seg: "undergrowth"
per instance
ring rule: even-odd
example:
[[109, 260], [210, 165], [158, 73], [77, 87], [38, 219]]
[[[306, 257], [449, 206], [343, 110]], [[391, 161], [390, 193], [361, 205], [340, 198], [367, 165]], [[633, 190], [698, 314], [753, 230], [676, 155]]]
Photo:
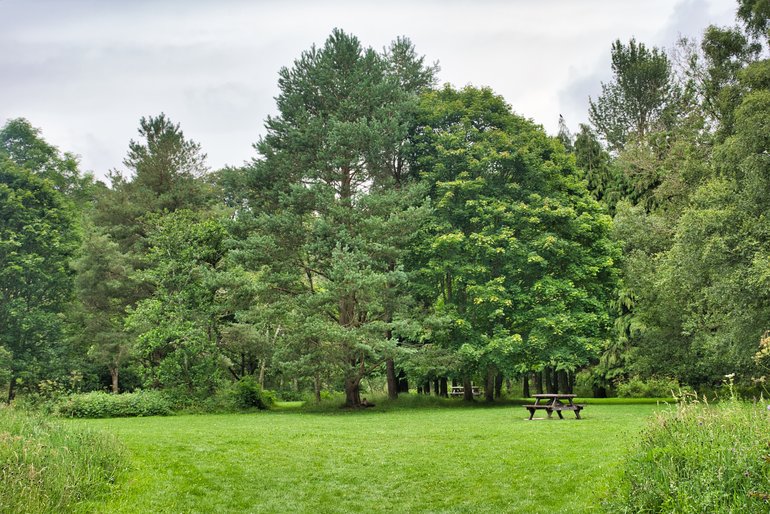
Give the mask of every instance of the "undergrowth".
[[743, 402], [733, 399], [714, 405], [691, 399], [682, 402], [675, 408], [656, 413], [626, 461], [622, 481], [606, 506], [609, 512], [640, 513], [684, 513], [717, 512], [766, 513], [770, 511], [770, 414], [766, 404]]
[[164, 415], [172, 414], [172, 406], [170, 400], [160, 391], [139, 391], [131, 393], [114, 394], [98, 391], [86, 393], [74, 394], [64, 398], [56, 408], [56, 412], [64, 417], [87, 418], [126, 417]]
[[0, 513], [56, 513], [77, 511], [80, 505], [110, 491], [110, 486], [127, 467], [127, 456], [122, 446], [113, 438], [101, 433], [50, 421], [42, 417], [26, 414], [10, 408], [0, 408]]

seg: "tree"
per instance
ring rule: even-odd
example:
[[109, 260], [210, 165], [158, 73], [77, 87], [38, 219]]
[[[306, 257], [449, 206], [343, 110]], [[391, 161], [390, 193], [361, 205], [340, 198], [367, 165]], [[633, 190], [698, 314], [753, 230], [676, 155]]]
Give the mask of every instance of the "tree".
[[[246, 269], [261, 269], [263, 281], [269, 285], [261, 299], [267, 304], [280, 305], [302, 323], [297, 328], [297, 341], [328, 346], [327, 357], [342, 374], [347, 406], [360, 406], [360, 381], [398, 351], [395, 331], [404, 324], [403, 311], [388, 299], [400, 296], [405, 301], [405, 276], [399, 264], [399, 257], [426, 210], [418, 205], [422, 195], [406, 186], [400, 148], [408, 130], [408, 117], [404, 113], [415, 101], [402, 83], [411, 83], [400, 64], [361, 46], [356, 38], [336, 29], [320, 50], [314, 47], [303, 53], [293, 66], [279, 71], [278, 115], [266, 121], [267, 134], [256, 145], [261, 157], [243, 170], [249, 187], [235, 230], [241, 240], [234, 256]], [[410, 51], [397, 41], [388, 55], [402, 57]], [[426, 79], [417, 77], [417, 84], [424, 84]]]
[[610, 156], [602, 147], [595, 134], [587, 124], [581, 124], [579, 132], [575, 138], [574, 145], [574, 153], [577, 166], [583, 173], [589, 190], [597, 201], [603, 201], [608, 207], [611, 213], [614, 213], [614, 207], [621, 195], [622, 185], [611, 164]]
[[745, 91], [739, 80], [739, 72], [756, 59], [762, 46], [753, 42], [737, 28], [724, 28], [710, 26], [705, 30], [699, 49], [691, 42], [687, 40], [680, 41], [679, 48], [683, 52], [685, 61], [682, 65], [682, 74], [696, 94], [699, 105], [706, 119], [714, 127], [716, 140], [721, 141], [733, 133], [734, 114]]
[[151, 227], [148, 237], [147, 267], [139, 276], [150, 285], [153, 294], [139, 301], [128, 317], [127, 324], [136, 339], [136, 352], [141, 364], [146, 386], [172, 389], [183, 395], [204, 395], [214, 391], [220, 378], [219, 325], [219, 313], [216, 302], [217, 284], [216, 268], [224, 254], [225, 229], [220, 221], [207, 215], [185, 210], [179, 210], [164, 216], [156, 216], [150, 219]]
[[60, 314], [72, 291], [71, 275], [67, 265], [77, 246], [74, 209], [49, 181], [38, 177], [28, 170], [16, 164], [4, 155], [0, 155], [0, 264], [0, 327], [0, 346], [12, 353], [8, 399], [12, 401], [19, 383], [33, 383], [43, 372], [63, 363], [61, 357], [53, 357], [62, 353], [61, 320]]
[[609, 326], [608, 303], [614, 280], [614, 263], [619, 255], [609, 239], [610, 219], [588, 194], [563, 146], [526, 120], [513, 114], [504, 100], [487, 89], [466, 88], [460, 91], [448, 87], [424, 96], [419, 127], [415, 137], [415, 165], [429, 185], [435, 209], [431, 232], [422, 249], [423, 280], [433, 287], [433, 309], [440, 322], [429, 336], [431, 341], [456, 351], [467, 392], [466, 399], [470, 399], [470, 378], [479, 371], [488, 382], [502, 369], [510, 374], [546, 368], [572, 372], [597, 356]]
[[78, 258], [71, 263], [75, 273], [75, 295], [76, 299], [72, 324], [76, 325], [75, 338], [78, 342], [78, 346], [87, 348], [87, 355], [97, 363], [106, 367], [110, 371], [112, 392], [116, 394], [120, 391], [119, 382], [120, 372], [131, 356], [131, 340], [129, 335], [124, 329], [126, 310], [133, 303], [135, 285], [133, 279], [133, 270], [126, 255], [121, 252], [117, 244], [107, 235], [95, 227], [89, 226], [84, 235]]
[[638, 43], [632, 38], [626, 46], [619, 39], [612, 44], [611, 63], [614, 79], [608, 84], [602, 83], [602, 92], [596, 100], [589, 99], [589, 120], [607, 144], [610, 150], [619, 150], [632, 137], [643, 138], [663, 116], [665, 110], [672, 105], [675, 93], [671, 78], [671, 66], [665, 52], [657, 48], [648, 49], [643, 43]]
[[205, 163], [206, 155], [202, 153], [200, 145], [186, 138], [179, 125], [174, 123], [163, 114], [157, 116], [141, 117], [138, 131], [141, 139], [130, 141], [128, 154], [123, 163], [131, 173], [127, 176], [116, 170], [111, 171], [111, 189], [104, 191], [98, 198], [95, 220], [97, 225], [105, 228], [113, 239], [124, 252], [132, 251], [137, 260], [144, 250], [142, 241], [145, 235], [142, 217], [150, 213], [172, 212], [179, 209], [201, 209], [212, 204], [216, 197], [215, 190], [204, 180], [207, 170]]
[[26, 169], [40, 177], [50, 180], [54, 188], [79, 204], [87, 203], [91, 198], [93, 185], [93, 177], [89, 175], [82, 176], [79, 170], [76, 156], [69, 153], [61, 155], [58, 149], [45, 141], [42, 137], [39, 129], [34, 128], [29, 121], [23, 118], [16, 118], [8, 121], [0, 130], [0, 153], [5, 153], [7, 157], [17, 165]]
[[770, 3], [766, 0], [738, 0], [737, 18], [744, 23], [748, 33], [758, 39], [764, 38], [770, 43]]

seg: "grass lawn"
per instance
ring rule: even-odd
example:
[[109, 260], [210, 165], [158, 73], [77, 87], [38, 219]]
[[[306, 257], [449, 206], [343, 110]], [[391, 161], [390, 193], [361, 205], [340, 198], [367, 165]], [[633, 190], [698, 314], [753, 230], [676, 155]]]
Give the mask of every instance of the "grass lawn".
[[564, 413], [565, 419], [526, 421], [527, 411], [520, 406], [455, 408], [413, 408], [381, 412], [376, 408], [361, 412], [311, 413], [289, 410], [249, 414], [184, 416], [71, 421], [115, 433], [131, 452], [133, 468], [105, 505], [91, 505], [86, 508], [101, 512], [464, 512], [599, 512], [601, 499], [618, 473], [618, 463], [656, 405], [593, 405], [586, 406], [579, 422], [570, 411]]

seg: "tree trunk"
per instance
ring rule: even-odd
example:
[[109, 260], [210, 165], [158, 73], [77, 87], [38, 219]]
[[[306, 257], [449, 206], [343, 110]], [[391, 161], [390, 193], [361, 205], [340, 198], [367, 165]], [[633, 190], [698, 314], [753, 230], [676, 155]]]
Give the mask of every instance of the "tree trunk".
[[573, 394], [574, 389], [575, 377], [575, 373], [573, 372], [568, 372], [567, 379], [567, 387], [566, 392], [569, 394]]
[[116, 366], [110, 366], [109, 371], [110, 371], [112, 392], [114, 394], [119, 394], [119, 368]]
[[427, 395], [430, 395], [431, 391], [431, 384], [430, 380], [427, 380], [423, 385], [423, 393]]
[[466, 401], [473, 401], [474, 399], [473, 392], [472, 383], [469, 377], [463, 377], [463, 381], [464, 393], [463, 399]]
[[433, 382], [433, 392], [435, 396], [440, 396], [440, 379], [436, 378]]
[[10, 377], [9, 385], [8, 390], [7, 403], [9, 404], [14, 400], [16, 391], [15, 390], [16, 380], [16, 376], [12, 373]]
[[529, 373], [525, 373], [523, 376], [523, 379], [522, 394], [524, 398], [528, 398], [532, 395], [530, 394], [529, 377]]
[[557, 392], [562, 393], [567, 393], [568, 385], [568, 380], [567, 373], [564, 369], [556, 372], [557, 384]]
[[448, 393], [448, 382], [447, 377], [442, 377], [439, 384], [440, 386], [439, 391], [440, 389], [440, 396], [446, 398], [449, 396]]
[[502, 394], [503, 379], [503, 375], [501, 373], [497, 373], [495, 379], [495, 396], [497, 399], [501, 398]]
[[409, 393], [409, 384], [408, 379], [405, 373], [401, 370], [398, 375], [398, 387], [399, 393]]
[[361, 406], [360, 389], [360, 381], [361, 379], [357, 377], [347, 378], [345, 381], [346, 407], [357, 408]]
[[496, 370], [491, 366], [487, 368], [487, 373], [485, 387], [485, 400], [488, 402], [493, 402], [494, 400], [495, 384]]
[[556, 390], [554, 388], [554, 383], [552, 375], [552, 370], [549, 366], [544, 369], [544, 376], [546, 389], [546, 393], [551, 394], [556, 393]]
[[394, 362], [392, 358], [386, 359], [386, 371], [387, 381], [388, 399], [394, 400], [398, 398], [399, 389], [399, 385], [398, 380], [396, 375]]
[[542, 394], [543, 392], [543, 386], [542, 373], [539, 371], [534, 373], [535, 384], [535, 388], [536, 394]]
[[267, 360], [263, 359], [260, 364], [260, 368], [258, 381], [260, 386], [260, 387], [264, 389], [264, 383], [266, 367], [266, 361]]
[[316, 404], [321, 402], [321, 382], [320, 375], [316, 374], [314, 378], [314, 392]]

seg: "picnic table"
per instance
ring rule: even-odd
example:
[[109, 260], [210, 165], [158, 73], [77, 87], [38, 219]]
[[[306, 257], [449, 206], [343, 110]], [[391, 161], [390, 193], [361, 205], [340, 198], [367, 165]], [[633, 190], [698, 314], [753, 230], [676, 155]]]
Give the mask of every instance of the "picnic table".
[[546, 411], [549, 419], [554, 411], [558, 414], [559, 418], [564, 419], [561, 411], [569, 410], [574, 411], [577, 419], [580, 419], [580, 412], [585, 405], [573, 403], [573, 399], [577, 396], [574, 394], [561, 394], [550, 393], [546, 394], [538, 394], [532, 395], [535, 399], [535, 404], [523, 405], [529, 411], [530, 415], [529, 420], [532, 420], [536, 410], [542, 409]]
[[[464, 386], [454, 386], [451, 389], [450, 396], [455, 397], [464, 396]], [[480, 387], [476, 386], [472, 386], [472, 393], [475, 397], [481, 395]]]

